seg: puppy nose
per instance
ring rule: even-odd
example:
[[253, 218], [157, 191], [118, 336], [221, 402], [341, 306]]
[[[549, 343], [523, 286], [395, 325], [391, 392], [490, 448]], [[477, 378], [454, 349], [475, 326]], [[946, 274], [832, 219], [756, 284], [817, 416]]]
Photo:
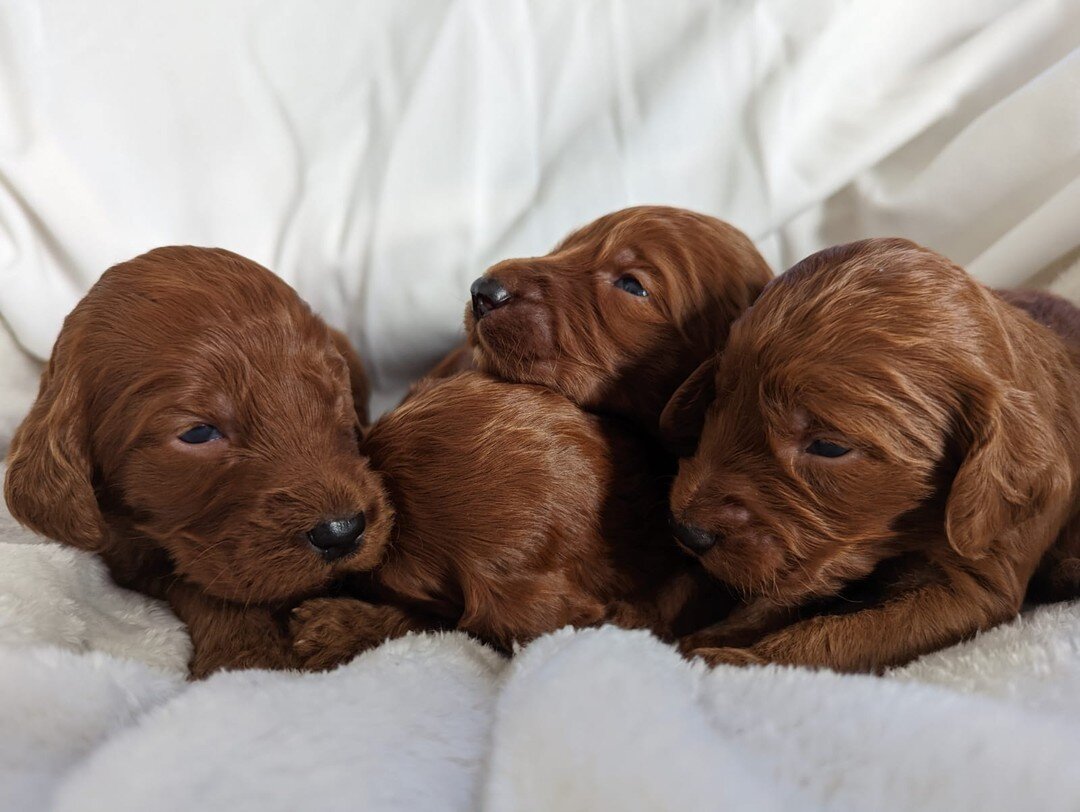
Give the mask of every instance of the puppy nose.
[[508, 303], [512, 297], [510, 292], [494, 277], [482, 276], [473, 282], [470, 289], [474, 317], [478, 320], [488, 313]]
[[716, 545], [718, 539], [715, 534], [696, 526], [679, 523], [673, 523], [673, 530], [678, 540], [688, 549], [697, 554], [703, 554]]
[[336, 560], [356, 550], [366, 527], [366, 522], [363, 513], [351, 517], [328, 520], [317, 525], [307, 533], [308, 540], [321, 554], [328, 561]]

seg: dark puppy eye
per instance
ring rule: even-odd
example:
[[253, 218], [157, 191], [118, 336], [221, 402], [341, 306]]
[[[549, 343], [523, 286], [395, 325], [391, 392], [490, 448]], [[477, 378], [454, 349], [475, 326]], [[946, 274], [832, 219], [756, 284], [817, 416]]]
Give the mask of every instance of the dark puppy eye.
[[817, 439], [811, 442], [805, 450], [808, 454], [829, 458], [837, 458], [846, 455], [851, 449], [829, 441]]
[[650, 294], [640, 283], [636, 278], [630, 275], [623, 275], [614, 282], [614, 286], [631, 294], [640, 297], [646, 297]]
[[208, 424], [199, 424], [180, 435], [179, 438], [182, 442], [189, 444], [203, 444], [217, 439], [221, 439], [223, 436], [217, 428]]

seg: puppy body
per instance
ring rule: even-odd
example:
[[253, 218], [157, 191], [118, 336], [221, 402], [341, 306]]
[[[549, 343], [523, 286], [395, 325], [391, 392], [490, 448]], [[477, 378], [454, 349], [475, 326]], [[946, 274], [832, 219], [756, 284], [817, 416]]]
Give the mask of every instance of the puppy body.
[[465, 326], [470, 354], [461, 347], [441, 362], [431, 374], [442, 377], [472, 367], [508, 381], [537, 384], [553, 389], [589, 411], [620, 416], [651, 433], [668, 398], [692, 370], [724, 341], [730, 323], [747, 308], [772, 275], [767, 264], [744, 233], [717, 219], [686, 210], [660, 206], [639, 206], [611, 213], [570, 234], [548, 256], [500, 261], [473, 285], [473, 302], [465, 311]]
[[174, 247], [158, 249], [108, 270], [65, 321], [32, 410], [13, 438], [5, 487], [6, 502], [15, 518], [46, 536], [102, 555], [119, 584], [167, 599], [191, 630], [194, 646], [192, 673], [197, 677], [221, 667], [283, 667], [295, 664], [281, 612], [299, 599], [324, 592], [341, 571], [363, 560], [361, 555], [329, 562], [308, 542], [307, 532], [318, 523], [341, 516], [365, 515], [370, 526], [384, 520], [373, 477], [357, 453], [357, 435], [368, 397], [362, 366], [343, 336], [328, 329], [286, 284], [262, 267], [224, 250]]
[[[1044, 557], [1029, 587], [1028, 599], [1034, 602], [1049, 602], [1076, 598], [1080, 593], [1080, 516], [1074, 516], [1063, 528], [1055, 543]], [[1080, 309], [1063, 299], [1045, 292], [1044, 291], [997, 291], [999, 296], [1024, 312], [1059, 336], [1068, 349], [1073, 369], [1080, 369]]]
[[407, 608], [416, 620], [357, 601], [321, 599], [299, 609], [303, 621], [295, 633], [311, 664], [325, 667], [380, 641], [382, 636], [438, 623], [470, 632], [504, 650], [565, 625], [587, 626], [609, 621], [630, 627], [646, 627], [669, 639], [695, 624], [693, 596], [699, 592], [701, 576], [693, 560], [671, 547], [665, 517], [666, 485], [649, 448], [617, 422], [585, 413], [558, 394], [539, 387], [501, 383], [474, 371], [426, 386], [372, 427], [362, 447], [385, 482], [395, 512], [394, 525], [383, 542], [369, 533], [366, 545], [385, 545], [378, 565], [361, 591], [375, 600]]
[[734, 325], [727, 347], [713, 365], [705, 365], [672, 400], [667, 419], [701, 423], [703, 404], [708, 404], [697, 452], [682, 463], [670, 499], [682, 542], [694, 548], [707, 570], [743, 592], [746, 604], [723, 623], [683, 639], [683, 649], [716, 662], [779, 662], [855, 670], [879, 670], [964, 638], [1016, 615], [1029, 588], [1046, 596], [1076, 595], [1080, 412], [1080, 357], [1076, 339], [1080, 316], [1071, 305], [1044, 295], [993, 293], [935, 253], [903, 240], [871, 240], [824, 251], [798, 264], [769, 286], [751, 310]]

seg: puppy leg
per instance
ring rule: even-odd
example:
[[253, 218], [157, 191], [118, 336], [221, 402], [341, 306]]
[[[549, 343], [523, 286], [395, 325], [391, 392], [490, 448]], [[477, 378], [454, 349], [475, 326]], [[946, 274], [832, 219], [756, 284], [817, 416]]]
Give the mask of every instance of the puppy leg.
[[723, 663], [742, 664], [765, 662], [826, 668], [851, 672], [873, 672], [905, 663], [920, 655], [960, 641], [1010, 618], [1019, 611], [1023, 590], [1015, 589], [991, 592], [967, 576], [941, 584], [930, 584], [900, 595], [878, 606], [845, 615], [823, 615], [800, 621], [767, 636], [746, 648], [702, 647], [688, 651], [689, 656], [701, 656], [711, 664]]
[[683, 637], [679, 641], [679, 649], [685, 653], [690, 653], [703, 648], [745, 647], [754, 644], [767, 635], [793, 623], [798, 617], [798, 608], [781, 606], [764, 599], [755, 599], [734, 609], [726, 618], [706, 628]]
[[1047, 552], [1029, 587], [1027, 599], [1034, 603], [1046, 603], [1073, 599], [1080, 596], [1080, 516], [1072, 520], [1062, 531], [1052, 548]]
[[302, 668], [309, 670], [328, 670], [389, 639], [400, 637], [411, 631], [420, 631], [438, 628], [432, 621], [394, 606], [369, 603], [351, 598], [320, 598], [305, 601], [293, 610], [290, 625], [293, 651]]
[[298, 667], [298, 662], [292, 651], [285, 628], [269, 607], [261, 606], [248, 607], [219, 600], [206, 595], [197, 588], [178, 581], [168, 589], [167, 598], [175, 613], [188, 627], [194, 649], [190, 666], [191, 679], [202, 679], [216, 670], [253, 668], [272, 669], [286, 669]]

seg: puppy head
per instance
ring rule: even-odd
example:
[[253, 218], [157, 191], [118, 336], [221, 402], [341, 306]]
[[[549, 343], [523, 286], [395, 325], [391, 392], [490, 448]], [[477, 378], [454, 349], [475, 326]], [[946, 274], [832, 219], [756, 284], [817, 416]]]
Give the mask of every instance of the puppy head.
[[652, 430], [668, 397], [701, 360], [723, 343], [730, 323], [750, 304], [772, 274], [750, 241], [741, 232], [716, 219], [680, 209], [650, 206], [626, 209], [603, 217], [569, 236], [551, 253], [539, 258], [506, 260], [490, 268], [472, 287], [472, 302], [465, 313], [465, 326], [478, 368], [505, 380], [539, 384], [559, 392], [587, 409], [625, 415]]
[[370, 567], [362, 536], [391, 518], [379, 484], [357, 451], [359, 422], [349, 367], [361, 368], [345, 342], [312, 313], [286, 284], [261, 267], [227, 251], [179, 247], [159, 249], [108, 270], [65, 322], [31, 412], [13, 439], [5, 494], [13, 516], [41, 533], [85, 549], [105, 551], [124, 545], [150, 545], [166, 549], [177, 571], [209, 592], [228, 599], [254, 601], [282, 599], [322, 587], [341, 570]]
[[[957, 555], [977, 559], [995, 540], [1062, 493], [1068, 462], [1051, 424], [1022, 380], [1029, 374], [1028, 349], [1045, 358], [1053, 352], [1040, 345], [1036, 328], [943, 258], [904, 240], [872, 240], [823, 251], [800, 263], [769, 285], [750, 311], [734, 325], [725, 352], [686, 384], [715, 391], [695, 455], [683, 461], [670, 498], [677, 536], [713, 574], [750, 594], [765, 594], [779, 600], [829, 594], [914, 539], [951, 545]], [[706, 399], [684, 390], [674, 398], [668, 420], [695, 422]]]

